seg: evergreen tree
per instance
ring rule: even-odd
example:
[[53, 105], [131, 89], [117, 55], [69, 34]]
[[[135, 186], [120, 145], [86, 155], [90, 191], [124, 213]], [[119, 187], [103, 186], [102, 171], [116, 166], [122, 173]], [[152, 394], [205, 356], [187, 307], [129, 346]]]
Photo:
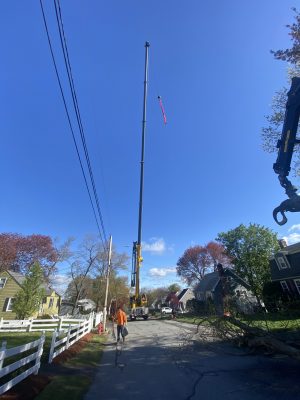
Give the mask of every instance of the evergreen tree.
[[29, 269], [25, 276], [25, 279], [20, 290], [17, 294], [14, 300], [12, 308], [13, 312], [15, 312], [17, 316], [17, 319], [26, 319], [30, 317], [35, 313], [39, 311], [39, 308], [43, 298], [45, 295], [45, 290], [43, 286], [44, 280], [43, 275], [43, 271], [39, 263], [34, 263]]

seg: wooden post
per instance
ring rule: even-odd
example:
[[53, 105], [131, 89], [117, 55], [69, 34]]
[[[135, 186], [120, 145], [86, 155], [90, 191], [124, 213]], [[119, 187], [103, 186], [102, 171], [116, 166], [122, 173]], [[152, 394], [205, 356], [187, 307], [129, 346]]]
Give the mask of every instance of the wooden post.
[[0, 331], [2, 329], [3, 321], [3, 317], [1, 317], [0, 322]]
[[108, 264], [106, 274], [106, 284], [105, 297], [103, 313], [103, 332], [107, 331], [106, 330], [106, 326], [107, 308], [108, 293], [109, 287], [109, 279], [111, 267], [112, 248], [112, 236], [110, 236], [109, 245]]
[[30, 319], [29, 320], [29, 324], [27, 328], [27, 331], [30, 332], [31, 332], [32, 326], [32, 321], [34, 320]]
[[41, 336], [39, 346], [38, 344], [37, 355], [35, 364], [36, 368], [36, 372], [35, 370], [34, 375], [37, 375], [40, 367], [40, 361], [43, 351], [43, 347], [45, 340], [45, 331], [43, 331]]
[[70, 345], [69, 343], [71, 330], [71, 324], [69, 324], [67, 335], [66, 349], [68, 349]]
[[58, 331], [60, 331], [62, 328], [63, 321], [63, 317], [58, 317], [59, 319], [58, 327]]
[[6, 349], [7, 343], [6, 341], [3, 341], [2, 344], [0, 351], [0, 369], [2, 369], [3, 364], [5, 357], [6, 353]]
[[50, 364], [52, 361], [53, 360], [53, 356], [55, 348], [55, 343], [57, 335], [57, 331], [55, 330], [54, 329], [52, 336], [51, 346], [50, 349], [48, 363]]

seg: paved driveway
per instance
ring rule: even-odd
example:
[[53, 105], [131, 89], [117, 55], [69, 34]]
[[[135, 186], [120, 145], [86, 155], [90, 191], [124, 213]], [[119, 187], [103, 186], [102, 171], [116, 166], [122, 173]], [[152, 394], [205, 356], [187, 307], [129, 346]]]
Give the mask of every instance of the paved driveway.
[[267, 400], [291, 400], [300, 399], [300, 363], [287, 358], [274, 358], [255, 355], [247, 355], [243, 350], [216, 342], [200, 344], [194, 340], [195, 327], [173, 321], [150, 320], [130, 322], [128, 327], [129, 334], [124, 345], [117, 345], [111, 336], [106, 345], [100, 368], [90, 389], [84, 400], [169, 400], [190, 400], [194, 399], [209, 400]]

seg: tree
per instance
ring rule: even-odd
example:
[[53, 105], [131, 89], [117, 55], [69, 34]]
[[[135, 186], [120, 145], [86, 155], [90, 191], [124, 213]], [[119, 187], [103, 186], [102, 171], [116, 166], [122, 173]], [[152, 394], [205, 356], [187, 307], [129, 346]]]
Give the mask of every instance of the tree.
[[[68, 286], [66, 293], [67, 299], [73, 302], [73, 312], [75, 309], [79, 300], [87, 297], [95, 301], [97, 310], [103, 307], [105, 290], [106, 288], [106, 280], [108, 261], [108, 253], [96, 237], [92, 236], [87, 236], [79, 246], [77, 251], [74, 252], [70, 267], [70, 272], [69, 274], [72, 280]], [[112, 251], [112, 255], [110, 277], [110, 285], [114, 284], [114, 280], [117, 279], [116, 272], [127, 268], [128, 256], [124, 253], [118, 253], [113, 246]]]
[[223, 246], [219, 243], [218, 243], [212, 241], [207, 244], [203, 246], [198, 245], [187, 249], [177, 263], [177, 274], [185, 279], [189, 285], [192, 283], [201, 281], [206, 272], [212, 271], [216, 270], [217, 264], [221, 263], [225, 266], [230, 265], [230, 259], [224, 250]]
[[175, 283], [171, 284], [168, 288], [169, 293], [176, 293], [180, 291], [181, 289], [180, 285], [176, 284], [178, 283]]
[[56, 270], [57, 263], [67, 258], [69, 254], [69, 246], [70, 240], [63, 244], [60, 248], [56, 247], [52, 239], [48, 236], [36, 234], [26, 236], [15, 233], [2, 233], [0, 236], [0, 270], [11, 269], [16, 272], [25, 273], [28, 271], [32, 264], [38, 262], [43, 271], [44, 276], [48, 281]]
[[13, 303], [12, 310], [16, 313], [17, 319], [26, 319], [31, 316], [38, 311], [43, 298], [45, 294], [45, 290], [43, 286], [44, 281], [43, 276], [43, 271], [41, 267], [38, 263], [34, 263], [28, 270], [25, 277], [21, 290], [17, 294]]
[[178, 275], [186, 280], [189, 285], [194, 282], [202, 279], [210, 265], [210, 262], [206, 247], [196, 245], [198, 246], [191, 247], [186, 250], [185, 251], [182, 257], [180, 257], [178, 261], [176, 270]]
[[250, 224], [248, 227], [242, 224], [238, 226], [238, 227], [227, 232], [223, 232], [218, 235], [217, 239], [224, 247], [226, 252], [231, 259], [236, 273], [248, 282], [259, 303], [262, 295], [264, 284], [270, 280], [270, 269], [269, 260], [279, 248], [277, 237], [277, 235], [268, 228], [255, 224]]
[[[266, 116], [267, 126], [262, 128], [262, 135], [263, 149], [268, 152], [277, 152], [277, 143], [281, 136], [282, 125], [284, 121], [285, 111], [285, 107], [287, 99], [287, 95], [288, 89], [285, 87], [276, 92], [273, 98], [271, 107], [272, 111], [270, 115]], [[288, 49], [272, 51], [270, 52], [274, 55], [275, 59], [289, 62], [290, 64], [288, 68], [288, 86], [290, 86], [291, 77], [300, 76], [300, 15], [294, 7], [295, 16], [295, 22], [291, 25], [287, 25], [292, 42], [292, 47]], [[295, 146], [296, 156], [293, 161], [292, 168], [295, 172], [299, 169], [300, 161], [300, 154], [299, 147]]]
[[292, 25], [288, 24], [287, 27], [290, 30], [289, 35], [290, 36], [293, 43], [291, 48], [290, 49], [280, 50], [274, 51], [273, 49], [271, 52], [274, 56], [276, 59], [280, 60], [287, 61], [292, 64], [297, 65], [300, 61], [300, 15], [296, 8], [292, 8], [292, 9], [295, 13], [295, 21]]
[[205, 246], [206, 248], [211, 267], [212, 267], [215, 272], [217, 270], [217, 266], [220, 262], [224, 267], [226, 266], [230, 266], [231, 262], [230, 259], [226, 253], [224, 247], [219, 243], [212, 241]]

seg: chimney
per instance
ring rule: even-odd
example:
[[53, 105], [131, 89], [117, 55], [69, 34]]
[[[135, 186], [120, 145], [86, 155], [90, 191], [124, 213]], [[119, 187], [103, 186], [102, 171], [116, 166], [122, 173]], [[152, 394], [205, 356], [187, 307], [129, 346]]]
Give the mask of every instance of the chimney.
[[222, 264], [218, 263], [220, 264], [217, 264], [217, 270], [219, 274], [219, 276], [223, 276], [224, 274], [224, 270]]
[[285, 239], [279, 239], [278, 242], [279, 245], [281, 249], [282, 249], [286, 247], [287, 247], [288, 243], [287, 245], [287, 240]]

